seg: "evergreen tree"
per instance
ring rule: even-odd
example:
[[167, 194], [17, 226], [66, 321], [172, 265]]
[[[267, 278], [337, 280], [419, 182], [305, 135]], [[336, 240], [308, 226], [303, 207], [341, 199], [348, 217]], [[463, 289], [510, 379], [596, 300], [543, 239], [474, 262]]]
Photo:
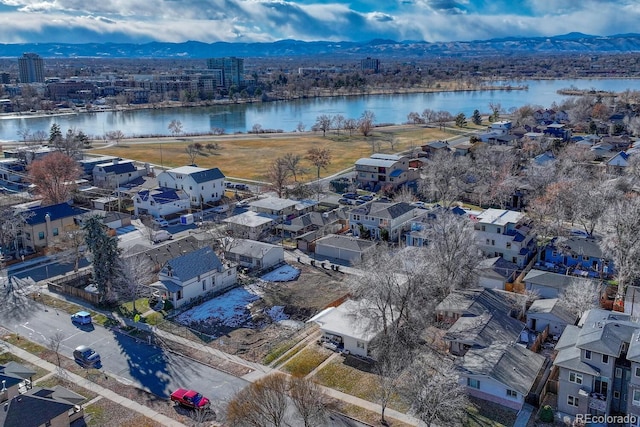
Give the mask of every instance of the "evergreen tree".
[[49, 144], [55, 146], [59, 145], [59, 144], [62, 139], [62, 133], [59, 125], [55, 123], [51, 125], [49, 137]]
[[456, 126], [461, 127], [465, 126], [467, 123], [465, 114], [461, 112], [461, 113], [458, 114], [455, 119]]
[[472, 116], [472, 122], [476, 125], [481, 125], [482, 121], [482, 118], [480, 114], [479, 110], [475, 109]]
[[83, 228], [85, 232], [85, 241], [91, 254], [91, 261], [93, 266], [95, 283], [99, 293], [101, 302], [107, 301], [112, 289], [113, 281], [120, 276], [119, 271], [119, 259], [120, 251], [116, 237], [107, 235], [106, 228], [102, 223], [101, 216], [91, 216], [84, 223]]

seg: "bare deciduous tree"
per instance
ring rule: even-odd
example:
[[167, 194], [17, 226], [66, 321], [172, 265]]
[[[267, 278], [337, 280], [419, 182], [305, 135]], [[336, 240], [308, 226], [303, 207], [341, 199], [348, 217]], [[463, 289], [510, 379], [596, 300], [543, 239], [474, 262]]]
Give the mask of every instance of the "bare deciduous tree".
[[227, 422], [232, 427], [248, 426], [257, 427], [273, 426], [278, 427], [284, 425], [285, 418], [288, 401], [287, 395], [288, 383], [287, 378], [284, 374], [278, 373], [274, 373], [260, 379], [236, 393], [227, 406]]
[[370, 135], [374, 127], [375, 118], [375, 114], [369, 110], [365, 110], [362, 114], [357, 123], [357, 127], [361, 134], [365, 137]]
[[181, 121], [180, 120], [172, 119], [168, 126], [168, 130], [171, 132], [174, 137], [180, 135], [183, 131], [183, 126]]
[[559, 296], [558, 303], [578, 318], [584, 314], [587, 310], [598, 307], [599, 297], [599, 284], [594, 280], [583, 278], [573, 278], [571, 282]]
[[307, 170], [301, 165], [302, 156], [298, 154], [291, 153], [287, 153], [281, 158], [287, 168], [293, 176], [295, 182], [297, 182], [298, 175], [306, 174]]
[[153, 282], [154, 274], [153, 276], [154, 266], [151, 260], [145, 255], [139, 254], [129, 257], [121, 257], [119, 261], [120, 263], [120, 277], [114, 282], [113, 289], [121, 300], [128, 302], [133, 300], [133, 311], [136, 312], [136, 299], [142, 296], [147, 285]]
[[425, 168], [425, 178], [419, 181], [419, 191], [429, 200], [437, 201], [445, 207], [449, 207], [459, 200], [461, 196], [469, 186], [468, 178], [471, 165], [469, 158], [456, 156], [452, 153], [448, 151], [437, 152], [429, 161]]
[[428, 427], [435, 425], [449, 425], [462, 424], [466, 417], [466, 408], [470, 405], [465, 389], [458, 381], [458, 374], [451, 362], [426, 355], [417, 359], [411, 369], [405, 392], [412, 402], [410, 412]]
[[190, 164], [195, 164], [195, 161], [196, 157], [201, 153], [198, 149], [195, 144], [189, 144], [185, 149], [185, 153], [186, 153], [189, 159]]
[[290, 377], [288, 386], [290, 398], [302, 418], [304, 427], [312, 427], [321, 424], [324, 419], [326, 413], [325, 402], [325, 397], [319, 385], [310, 379], [302, 377]]
[[317, 117], [316, 120], [314, 127], [315, 128], [322, 131], [323, 132], [323, 136], [326, 136], [326, 131], [328, 131], [329, 130], [331, 126], [332, 120], [331, 116], [323, 114]]
[[73, 263], [74, 267], [74, 272], [77, 272], [79, 268], [79, 261], [84, 257], [85, 239], [84, 229], [77, 229], [63, 232], [55, 238], [54, 245], [59, 251], [58, 258], [62, 263]]
[[272, 163], [269, 168], [268, 173], [268, 178], [270, 183], [270, 187], [276, 192], [279, 198], [282, 198], [290, 179], [291, 173], [286, 162], [283, 158], [276, 158]]
[[61, 345], [65, 338], [63, 332], [58, 331], [51, 336], [50, 337], [48, 343], [48, 349], [52, 351], [56, 355], [57, 366], [60, 367], [61, 365], [60, 349]]

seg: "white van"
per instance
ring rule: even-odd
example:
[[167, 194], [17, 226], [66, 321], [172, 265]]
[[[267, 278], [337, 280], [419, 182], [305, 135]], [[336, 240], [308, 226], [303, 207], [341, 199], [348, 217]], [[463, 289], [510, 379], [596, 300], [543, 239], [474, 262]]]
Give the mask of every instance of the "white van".
[[159, 243], [168, 240], [172, 239], [172, 234], [165, 230], [157, 230], [159, 231], [154, 231], [152, 235], [152, 239], [153, 243]]

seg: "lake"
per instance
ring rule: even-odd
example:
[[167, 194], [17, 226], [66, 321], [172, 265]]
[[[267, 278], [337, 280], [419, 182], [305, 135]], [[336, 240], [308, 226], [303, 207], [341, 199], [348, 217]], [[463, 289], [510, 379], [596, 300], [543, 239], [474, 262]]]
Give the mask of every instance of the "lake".
[[346, 118], [358, 119], [366, 109], [375, 113], [376, 123], [405, 123], [410, 112], [421, 112], [427, 108], [437, 111], [444, 110], [454, 115], [462, 112], [469, 118], [476, 108], [482, 113], [489, 113], [489, 103], [500, 103], [504, 110], [529, 104], [549, 107], [554, 102], [559, 103], [567, 97], [559, 94], [557, 90], [574, 86], [580, 89], [591, 89], [620, 92], [627, 89], [640, 90], [640, 79], [588, 79], [582, 80], [527, 80], [511, 84], [529, 86], [527, 91], [517, 90], [472, 91], [382, 95], [342, 96], [262, 103], [225, 105], [206, 107], [151, 109], [36, 117], [24, 116], [0, 116], [0, 141], [20, 141], [19, 131], [27, 129], [31, 132], [42, 130], [48, 133], [53, 123], [59, 124], [63, 132], [72, 127], [98, 139], [108, 131], [120, 130], [128, 137], [151, 135], [171, 135], [167, 125], [173, 120], [180, 120], [185, 133], [207, 133], [213, 128], [223, 128], [227, 134], [250, 131], [256, 123], [264, 129], [280, 129], [286, 132], [296, 130], [298, 123], [303, 123], [309, 131], [320, 114], [333, 115], [341, 114]]

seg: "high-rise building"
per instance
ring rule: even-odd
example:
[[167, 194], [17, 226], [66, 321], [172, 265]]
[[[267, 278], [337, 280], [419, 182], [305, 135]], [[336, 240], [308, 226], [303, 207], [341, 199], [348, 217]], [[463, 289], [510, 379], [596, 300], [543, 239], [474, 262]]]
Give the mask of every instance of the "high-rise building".
[[207, 60], [207, 68], [214, 70], [222, 70], [222, 85], [226, 88], [233, 86], [241, 87], [244, 83], [244, 59], [235, 57], [224, 57], [222, 58], [211, 58]]
[[360, 65], [362, 71], [371, 71], [375, 73], [379, 72], [380, 61], [377, 59], [368, 57], [366, 58], [361, 60]]
[[45, 81], [44, 76], [44, 63], [42, 58], [38, 55], [34, 53], [24, 53], [23, 56], [18, 59], [20, 83], [42, 83]]

